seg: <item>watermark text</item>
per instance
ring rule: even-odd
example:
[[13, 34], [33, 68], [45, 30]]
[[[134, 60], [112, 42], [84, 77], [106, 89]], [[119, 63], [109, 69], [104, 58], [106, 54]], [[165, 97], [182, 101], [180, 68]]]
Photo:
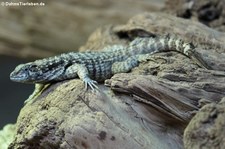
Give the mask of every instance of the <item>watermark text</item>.
[[45, 6], [45, 3], [43, 2], [1, 2], [1, 6], [11, 7], [14, 6]]

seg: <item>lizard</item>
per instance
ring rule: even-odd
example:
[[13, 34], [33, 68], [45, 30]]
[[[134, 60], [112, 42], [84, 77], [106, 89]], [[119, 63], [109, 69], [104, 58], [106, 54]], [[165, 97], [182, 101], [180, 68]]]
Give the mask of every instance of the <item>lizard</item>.
[[33, 98], [39, 95], [47, 86], [53, 82], [76, 78], [80, 78], [84, 82], [86, 90], [89, 86], [93, 90], [98, 89], [97, 82], [101, 82], [108, 79], [112, 76], [117, 73], [124, 73], [128, 72], [133, 68], [139, 65], [140, 62], [145, 61], [148, 56], [158, 52], [171, 51], [176, 51], [194, 60], [201, 67], [207, 67], [204, 63], [195, 53], [195, 48], [192, 43], [188, 43], [176, 37], [165, 35], [167, 36], [145, 37], [137, 37], [126, 46], [120, 45], [116, 45], [105, 47], [102, 51], [76, 52], [63, 53], [63, 54], [34, 61], [23, 64], [18, 65], [15, 69], [10, 75], [10, 78], [12, 81], [24, 83], [30, 83], [35, 84], [35, 89], [32, 95], [25, 102], [29, 101]]

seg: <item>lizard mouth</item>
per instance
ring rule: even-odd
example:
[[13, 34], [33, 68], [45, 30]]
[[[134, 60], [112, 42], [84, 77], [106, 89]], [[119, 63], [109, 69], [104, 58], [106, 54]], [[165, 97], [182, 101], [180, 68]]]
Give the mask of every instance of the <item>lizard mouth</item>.
[[24, 82], [26, 80], [27, 76], [26, 74], [14, 74], [13, 71], [10, 75], [10, 80], [17, 82]]

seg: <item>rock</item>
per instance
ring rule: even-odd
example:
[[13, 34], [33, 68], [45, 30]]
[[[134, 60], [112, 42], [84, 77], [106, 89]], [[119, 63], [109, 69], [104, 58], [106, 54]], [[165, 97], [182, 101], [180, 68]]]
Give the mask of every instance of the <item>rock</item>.
[[197, 149], [201, 148], [208, 149], [223, 149], [225, 145], [225, 141], [224, 137], [225, 131], [225, 97], [221, 102], [208, 104], [201, 108], [199, 112], [194, 116], [185, 130], [184, 135], [184, 145], [186, 149]]
[[[176, 122], [170, 123], [161, 118], [156, 115], [157, 111], [148, 107], [147, 105], [135, 101], [128, 96], [115, 94], [108, 88], [100, 84], [100, 93], [85, 92], [83, 85], [80, 80], [73, 80], [71, 81], [65, 81], [53, 85], [48, 89], [37, 99], [35, 103], [26, 105], [21, 111], [17, 123], [17, 133], [15, 139], [9, 148], [59, 148], [66, 149], [79, 148], [77, 149], [90, 148], [96, 149], [103, 148], [111, 149], [118, 148], [122, 148], [126, 149], [135, 148], [144, 149], [150, 146], [153, 148], [182, 148], [181, 130], [185, 127], [182, 125], [177, 125], [175, 130], [173, 124]], [[168, 126], [165, 129], [164, 125]]]

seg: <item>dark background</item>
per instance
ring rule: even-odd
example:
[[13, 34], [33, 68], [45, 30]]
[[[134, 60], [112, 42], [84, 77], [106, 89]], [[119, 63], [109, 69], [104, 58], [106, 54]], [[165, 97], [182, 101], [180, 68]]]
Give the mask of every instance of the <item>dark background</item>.
[[18, 83], [10, 81], [9, 76], [10, 73], [18, 64], [26, 62], [26, 60], [18, 59], [14, 57], [2, 56], [0, 56], [0, 81], [1, 85], [0, 92], [0, 130], [5, 124], [10, 123], [15, 123], [20, 110], [23, 106], [23, 103], [28, 97], [31, 93], [34, 87], [34, 85]]

